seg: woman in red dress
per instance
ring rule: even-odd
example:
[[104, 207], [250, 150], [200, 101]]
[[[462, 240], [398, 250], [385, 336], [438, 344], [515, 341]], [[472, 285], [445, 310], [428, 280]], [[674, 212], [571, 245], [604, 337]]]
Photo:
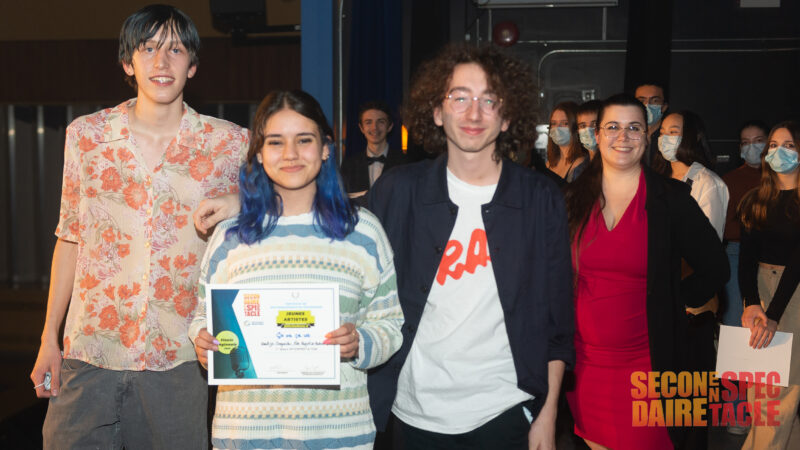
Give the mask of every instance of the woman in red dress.
[[[622, 94], [607, 99], [598, 115], [596, 136], [600, 158], [594, 158], [583, 175], [566, 189], [566, 198], [573, 249], [573, 265], [575, 273], [576, 346], [575, 389], [566, 394], [575, 422], [575, 431], [591, 448], [636, 449], [667, 449], [683, 443], [684, 429], [634, 425], [631, 377], [632, 372], [680, 371], [684, 366], [686, 324], [685, 306], [699, 306], [725, 284], [729, 272], [726, 256], [716, 233], [683, 184], [653, 173], [641, 165], [641, 158], [647, 145], [646, 110], [634, 97]], [[693, 274], [681, 281], [681, 257], [695, 269]]]

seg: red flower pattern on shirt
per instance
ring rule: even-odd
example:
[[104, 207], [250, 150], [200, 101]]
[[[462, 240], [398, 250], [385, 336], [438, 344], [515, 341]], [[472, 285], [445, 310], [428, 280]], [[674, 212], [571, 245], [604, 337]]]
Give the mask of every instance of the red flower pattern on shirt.
[[188, 317], [190, 313], [194, 311], [197, 304], [196, 292], [185, 290], [182, 286], [177, 296], [174, 297], [175, 308], [178, 313], [179, 314], [184, 317]]
[[134, 134], [129, 133], [127, 112], [135, 101], [128, 102], [76, 120], [67, 129], [60, 220], [56, 233], [61, 239], [79, 243], [74, 290], [64, 336], [65, 357], [82, 360], [97, 366], [118, 370], [166, 370], [196, 357], [186, 332], [197, 308], [196, 285], [199, 272], [197, 256], [205, 250], [205, 242], [197, 236], [189, 216], [203, 198], [237, 191], [238, 171], [247, 150], [247, 132], [233, 124], [197, 114], [185, 105], [179, 133], [168, 146], [159, 165], [154, 170], [142, 165]]
[[119, 191], [122, 186], [122, 180], [115, 166], [104, 169], [100, 177], [103, 182], [100, 188], [103, 191]]
[[125, 199], [126, 203], [133, 209], [138, 209], [148, 200], [148, 196], [146, 191], [140, 183], [130, 182], [124, 191]]
[[138, 283], [133, 283], [131, 288], [123, 284], [118, 287], [117, 293], [120, 300], [126, 300], [136, 295], [138, 295], [141, 291], [141, 285]]
[[186, 215], [175, 216], [175, 226], [180, 229], [181, 228], [185, 227], [188, 223], [188, 216]]
[[100, 321], [99, 326], [101, 329], [110, 330], [116, 328], [119, 322], [119, 320], [116, 309], [112, 304], [108, 306], [104, 307], [100, 313]]
[[175, 211], [175, 206], [171, 198], [169, 200], [163, 203], [162, 203], [160, 207], [163, 214], [168, 216], [173, 214]]
[[97, 147], [97, 144], [92, 141], [92, 140], [85, 136], [84, 136], [79, 139], [78, 145], [79, 149], [85, 152], [90, 151]]
[[168, 276], [164, 276], [159, 278], [155, 285], [155, 293], [152, 295], [156, 298], [162, 300], [167, 300], [172, 297], [173, 293], [173, 288], [171, 278]]
[[189, 158], [189, 152], [187, 148], [179, 146], [170, 146], [165, 154], [165, 158], [167, 162], [174, 164], [181, 164], [187, 162]]
[[123, 148], [119, 149], [117, 153], [119, 160], [123, 162], [127, 162], [133, 159], [134, 155], [129, 151], [126, 149]]
[[110, 228], [106, 228], [102, 235], [105, 241], [110, 243], [115, 241], [116, 237], [116, 236], [113, 229], [109, 227]]
[[159, 335], [153, 342], [152, 344], [154, 349], [158, 351], [162, 351], [166, 348], [167, 344], [163, 336]]
[[126, 256], [130, 254], [130, 248], [129, 244], [121, 244], [117, 246], [117, 251], [120, 258], [124, 258]]
[[126, 318], [123, 324], [120, 328], [120, 338], [123, 345], [128, 348], [131, 348], [138, 337], [140, 333], [140, 329], [136, 321], [130, 319], [130, 318]]
[[189, 170], [190, 174], [194, 179], [198, 181], [202, 181], [213, 171], [214, 167], [213, 163], [209, 157], [204, 155], [198, 155], [195, 159], [191, 161]]
[[97, 286], [100, 282], [97, 278], [90, 274], [83, 278], [80, 282], [79, 286], [84, 289], [89, 290], [90, 290]]

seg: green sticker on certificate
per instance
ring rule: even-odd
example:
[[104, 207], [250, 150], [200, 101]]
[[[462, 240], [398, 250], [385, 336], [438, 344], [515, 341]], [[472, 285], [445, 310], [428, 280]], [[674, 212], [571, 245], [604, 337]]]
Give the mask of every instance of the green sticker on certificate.
[[224, 354], [228, 354], [239, 346], [239, 341], [238, 337], [235, 333], [226, 330], [221, 332], [217, 334], [216, 338], [219, 342], [218, 348], [219, 352]]

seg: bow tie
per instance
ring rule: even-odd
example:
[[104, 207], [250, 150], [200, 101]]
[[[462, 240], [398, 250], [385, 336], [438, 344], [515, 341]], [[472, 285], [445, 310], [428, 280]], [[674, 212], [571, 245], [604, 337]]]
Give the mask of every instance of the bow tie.
[[386, 156], [384, 155], [379, 155], [381, 156], [373, 157], [367, 156], [367, 164], [368, 166], [376, 162], [380, 162], [380, 163], [384, 164], [386, 160]]

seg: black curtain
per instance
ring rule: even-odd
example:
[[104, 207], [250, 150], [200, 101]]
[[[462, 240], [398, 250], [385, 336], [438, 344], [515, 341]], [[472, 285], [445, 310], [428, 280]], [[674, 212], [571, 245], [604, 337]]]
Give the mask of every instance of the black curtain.
[[644, 1], [632, 0], [629, 4], [628, 39], [626, 58], [625, 79], [625, 91], [632, 93], [636, 86], [643, 82], [657, 82], [668, 88], [670, 71], [673, 0]]
[[388, 138], [390, 148], [401, 148], [401, 124], [399, 114], [399, 108], [403, 98], [402, 89], [402, 2], [394, 0], [374, 0], [364, 1], [358, 0], [352, 2], [348, 76], [345, 123], [346, 129], [345, 158], [366, 150], [366, 142], [358, 127], [358, 108], [362, 103], [373, 100], [381, 100], [387, 103], [394, 113], [394, 127]]
[[[412, 81], [421, 63], [434, 57], [444, 46], [450, 42], [450, 2], [446, 1], [414, 0], [410, 4], [410, 29], [406, 30], [410, 35], [408, 40], [409, 50], [409, 72]], [[409, 136], [407, 156], [410, 161], [416, 161], [436, 156], [427, 153], [422, 146], [414, 143], [413, 139]]]

